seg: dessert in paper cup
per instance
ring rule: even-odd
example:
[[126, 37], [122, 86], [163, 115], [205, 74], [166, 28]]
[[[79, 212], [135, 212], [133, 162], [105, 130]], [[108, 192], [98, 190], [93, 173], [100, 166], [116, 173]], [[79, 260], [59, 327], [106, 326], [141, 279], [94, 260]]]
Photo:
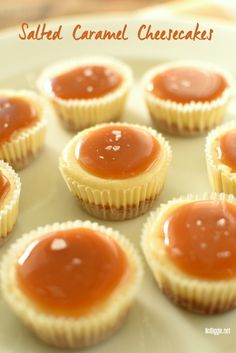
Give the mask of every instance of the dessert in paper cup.
[[49, 107], [46, 101], [33, 91], [27, 90], [20, 90], [0, 89], [0, 115], [2, 123], [0, 134], [0, 158], [12, 165], [16, 171], [25, 167], [37, 156], [43, 145], [45, 138], [47, 123], [47, 119], [50, 113]]
[[155, 126], [159, 129], [167, 133], [175, 135], [184, 135], [188, 136], [205, 133], [213, 128], [222, 122], [229, 102], [232, 96], [235, 95], [235, 82], [231, 75], [225, 70], [217, 66], [203, 62], [193, 61], [176, 61], [158, 65], [147, 72], [143, 79], [143, 85], [146, 103]]
[[218, 127], [209, 133], [207, 137], [205, 150], [206, 160], [208, 172], [210, 183], [214, 191], [227, 193], [231, 193], [236, 195], [236, 151], [236, 123], [233, 121]]
[[159, 134], [151, 128], [139, 125], [123, 123], [112, 123], [108, 124], [103, 124], [84, 130], [76, 135], [67, 145], [64, 149], [60, 158], [59, 166], [63, 177], [69, 189], [79, 200], [82, 207], [90, 214], [95, 217], [107, 220], [123, 220], [136, 217], [146, 212], [151, 207], [163, 188], [172, 154], [169, 143]]
[[142, 266], [139, 256], [131, 243], [116, 231], [89, 221], [75, 221], [60, 224], [58, 223], [39, 228], [24, 235], [12, 245], [2, 260], [1, 269], [1, 284], [4, 298], [19, 318], [42, 340], [51, 345], [62, 348], [79, 348], [93, 345], [109, 337], [117, 331], [123, 323], [133, 302], [142, 278]]
[[170, 201], [151, 214], [144, 227], [141, 244], [146, 260], [160, 288], [174, 303], [191, 311], [206, 314], [221, 313], [236, 307], [236, 199], [231, 195], [213, 193], [200, 196], [191, 195]]
[[132, 85], [133, 80], [131, 70], [125, 63], [109, 57], [80, 57], [56, 64], [44, 70], [38, 80], [37, 84], [39, 89], [49, 100], [53, 105], [60, 119], [65, 127], [73, 131], [78, 131], [87, 128], [96, 124], [105, 122], [119, 120], [122, 114], [125, 105], [126, 99]]
[[21, 189], [21, 185], [19, 177], [12, 168], [9, 164], [1, 160], [0, 161], [0, 247], [8, 237], [14, 226], [18, 215], [19, 203], [20, 193]]

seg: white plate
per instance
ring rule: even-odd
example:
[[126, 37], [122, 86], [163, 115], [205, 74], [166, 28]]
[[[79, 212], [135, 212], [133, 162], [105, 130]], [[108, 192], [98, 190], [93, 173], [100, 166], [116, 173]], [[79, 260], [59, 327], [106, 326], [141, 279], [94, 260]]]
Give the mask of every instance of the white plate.
[[[162, 59], [191, 58], [211, 61], [235, 70], [235, 39], [236, 29], [229, 26], [218, 26], [214, 28], [215, 32], [212, 42], [181, 42], [175, 41], [167, 42], [141, 42], [136, 39], [135, 33], [142, 22], [138, 19], [115, 15], [106, 18], [61, 19], [51, 22], [52, 25], [64, 24], [64, 41], [55, 42], [24, 42], [19, 40], [17, 33], [18, 29], [2, 32], [0, 36], [0, 69], [1, 87], [25, 88], [31, 87], [40, 68], [49, 63], [68, 57], [84, 54], [95, 54], [104, 53], [123, 58], [133, 67], [137, 83], [131, 94], [123, 117], [125, 121], [151, 125], [142, 97], [138, 81], [145, 70]], [[191, 314], [173, 305], [158, 289], [148, 268], [145, 266], [145, 277], [137, 299], [126, 322], [120, 331], [107, 341], [89, 349], [85, 352], [103, 353], [114, 352], [153, 353], [157, 351], [163, 353], [198, 353], [202, 351], [210, 353], [235, 352], [235, 324], [236, 312], [232, 311], [224, 315], [206, 316]], [[69, 220], [90, 218], [80, 208], [77, 202], [67, 189], [58, 170], [58, 157], [62, 149], [72, 136], [60, 126], [57, 120], [51, 119], [49, 125], [46, 146], [39, 158], [20, 174], [22, 182], [22, 192], [19, 218], [9, 241], [0, 251], [1, 256], [12, 242], [26, 232], [41, 225]], [[204, 137], [188, 139], [168, 137], [173, 149], [174, 155], [166, 185], [157, 204], [179, 195], [189, 193], [201, 193], [209, 189], [204, 157]], [[55, 352], [56, 350], [43, 344], [28, 331], [15, 316], [0, 296], [0, 351], [4, 353], [30, 353]], [[105, 28], [115, 30], [127, 23], [130, 37], [128, 42], [98, 41], [75, 42], [70, 35], [71, 30], [76, 23], [81, 23], [84, 28], [93, 29]], [[125, 234], [139, 249], [140, 231], [148, 214], [133, 220], [124, 222], [98, 222], [111, 226]], [[159, 21], [152, 25], [157, 28], [193, 28], [194, 24], [187, 22]], [[218, 336], [206, 335], [205, 328], [231, 328], [231, 334]], [[232, 104], [226, 119], [235, 118], [236, 105]], [[202, 28], [207, 26], [201, 23]]]

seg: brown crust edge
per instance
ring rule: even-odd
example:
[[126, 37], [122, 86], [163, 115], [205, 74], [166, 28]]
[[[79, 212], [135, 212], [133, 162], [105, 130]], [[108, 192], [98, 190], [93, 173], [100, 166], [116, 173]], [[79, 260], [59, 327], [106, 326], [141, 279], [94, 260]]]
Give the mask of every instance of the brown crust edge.
[[192, 130], [188, 127], [187, 126], [180, 130], [177, 125], [178, 124], [168, 124], [165, 120], [161, 119], [157, 119], [157, 118], [152, 116], [151, 118], [154, 126], [158, 130], [166, 134], [174, 136], [187, 137], [196, 137], [205, 135], [208, 132], [216, 127], [216, 125], [211, 126], [209, 129], [206, 129], [202, 131], [200, 130], [196, 127]]
[[144, 200], [145, 201], [140, 201], [138, 205], [127, 205], [126, 207], [122, 206], [123, 207], [118, 208], [114, 206], [109, 206], [97, 205], [93, 203], [89, 203], [89, 202], [78, 198], [81, 206], [85, 211], [94, 217], [100, 219], [111, 221], [119, 221], [132, 219], [138, 217], [146, 212], [152, 207], [158, 196], [157, 194], [156, 197]]
[[23, 158], [15, 160], [4, 160], [8, 163], [13, 167], [15, 171], [19, 171], [24, 169], [25, 168], [35, 159], [36, 159], [41, 152], [43, 148], [42, 146], [36, 153], [31, 152], [33, 151], [28, 152], [28, 154]]
[[[54, 108], [57, 113], [57, 117], [59, 121], [63, 128], [69, 132], [75, 133], [73, 132], [78, 132], [96, 125], [96, 123], [89, 123], [81, 124], [81, 125], [78, 129], [76, 126], [73, 120], [66, 120], [62, 115], [57, 112], [57, 108], [55, 105]], [[111, 117], [111, 119], [103, 121], [97, 122], [97, 124], [107, 123], [114, 122], [114, 123], [120, 121], [122, 113], [121, 114], [115, 117]]]
[[189, 300], [185, 298], [182, 298], [176, 295], [169, 287], [165, 286], [164, 286], [160, 288], [162, 292], [166, 295], [169, 300], [178, 306], [182, 307], [183, 308], [188, 311], [196, 313], [205, 315], [208, 314], [208, 315], [224, 313], [235, 308], [236, 308], [236, 301], [231, 300], [222, 305], [222, 303], [219, 303], [219, 305], [215, 305], [214, 307], [210, 305], [206, 305], [202, 303], [195, 300]]

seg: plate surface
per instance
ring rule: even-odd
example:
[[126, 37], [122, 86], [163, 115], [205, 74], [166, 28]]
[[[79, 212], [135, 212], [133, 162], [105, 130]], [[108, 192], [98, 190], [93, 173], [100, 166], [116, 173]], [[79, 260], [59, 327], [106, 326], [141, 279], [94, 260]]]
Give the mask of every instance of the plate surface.
[[[136, 32], [141, 22], [137, 19], [114, 15], [114, 17], [71, 19], [60, 19], [47, 23], [52, 27], [63, 23], [64, 39], [58, 42], [40, 41], [30, 42], [18, 40], [18, 29], [2, 32], [0, 36], [1, 59], [0, 72], [1, 87], [16, 88], [33, 88], [38, 73], [44, 65], [66, 58], [84, 54], [109, 54], [125, 60], [133, 68], [136, 82], [121, 120], [150, 125], [148, 113], [143, 101], [139, 80], [146, 70], [160, 61], [179, 58], [184, 59], [190, 58], [211, 61], [230, 69], [235, 69], [235, 53], [226, 53], [230, 48], [234, 48], [236, 29], [217, 25], [213, 42], [139, 42], [136, 37]], [[125, 324], [119, 332], [107, 341], [85, 351], [96, 353], [120, 352], [153, 353], [157, 351], [165, 353], [197, 353], [201, 351], [210, 353], [235, 352], [235, 332], [236, 312], [232, 311], [226, 314], [211, 316], [202, 316], [189, 313], [176, 307], [165, 298], [157, 287], [147, 266], [145, 264], [145, 276], [136, 301]], [[93, 219], [81, 210], [77, 202], [67, 189], [58, 171], [58, 155], [72, 135], [64, 130], [55, 117], [50, 117], [46, 145], [39, 157], [26, 169], [20, 172], [22, 183], [22, 191], [19, 218], [8, 242], [0, 250], [0, 257], [14, 240], [32, 229], [49, 223], [80, 219]], [[173, 159], [165, 187], [156, 205], [177, 196], [188, 193], [202, 193], [210, 190], [206, 170], [204, 155], [205, 137], [186, 139], [167, 137], [173, 147]], [[0, 293], [0, 350], [4, 353], [29, 353], [56, 352], [57, 350], [43, 344], [28, 331], [15, 316], [4, 302]], [[95, 41], [77, 42], [71, 39], [71, 30], [78, 22], [86, 29], [104, 29], [117, 30], [127, 22], [129, 31], [129, 41], [124, 42], [104, 41]], [[133, 220], [124, 222], [98, 222], [117, 229], [129, 238], [139, 250], [140, 232], [148, 214]], [[153, 28], [192, 28], [193, 24], [189, 22], [180, 23], [171, 21], [153, 22]], [[205, 334], [205, 328], [231, 328], [231, 334], [216, 336]], [[235, 119], [236, 105], [233, 101], [225, 119]]]

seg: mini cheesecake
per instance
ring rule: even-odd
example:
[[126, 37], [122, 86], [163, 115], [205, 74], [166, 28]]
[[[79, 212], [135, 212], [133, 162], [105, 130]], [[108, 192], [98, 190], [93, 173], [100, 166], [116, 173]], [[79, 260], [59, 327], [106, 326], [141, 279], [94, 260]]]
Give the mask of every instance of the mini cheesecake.
[[73, 131], [78, 131], [96, 124], [111, 121], [119, 120], [123, 111], [127, 95], [133, 82], [131, 69], [125, 64], [112, 58], [106, 57], [82, 57], [54, 65], [44, 70], [39, 78], [38, 83], [39, 90], [46, 96], [53, 105], [57, 113], [59, 118], [66, 128]]
[[47, 118], [49, 114], [49, 109], [47, 103], [35, 93], [33, 91], [25, 90], [18, 91], [16, 90], [6, 90], [0, 89], [0, 117], [1, 121], [0, 136], [0, 158], [12, 165], [14, 169], [19, 170], [27, 166], [37, 155], [41, 149], [44, 142], [47, 123]]
[[153, 121], [157, 128], [171, 134], [190, 136], [208, 131], [216, 126], [222, 121], [230, 99], [235, 93], [235, 83], [230, 74], [218, 67], [204, 63], [192, 61], [177, 61], [157, 66], [146, 73], [143, 80], [145, 99]]
[[18, 176], [15, 172], [10, 165], [1, 160], [0, 161], [0, 246], [5, 242], [13, 228], [17, 218], [18, 213], [21, 185], [20, 180]]
[[158, 210], [151, 215], [144, 227], [142, 238], [142, 248], [148, 264], [161, 290], [175, 303], [191, 311], [206, 314], [220, 313], [232, 309], [236, 306], [236, 201], [232, 195], [219, 194], [215, 193], [201, 197], [190, 196], [174, 200], [162, 205]]
[[116, 231], [88, 221], [76, 221], [42, 227], [23, 236], [11, 247], [3, 259], [1, 266], [1, 282], [3, 294], [7, 302], [19, 317], [37, 336], [48, 344], [63, 348], [79, 348], [92, 345], [111, 336], [122, 324], [126, 317], [140, 283], [142, 275], [142, 268], [139, 257], [131, 243]]
[[60, 170], [65, 181], [70, 190], [79, 200], [83, 208], [90, 214], [96, 217], [108, 220], [123, 220], [136, 217], [148, 210], [156, 199], [163, 187], [171, 157], [171, 150], [169, 144], [161, 135], [156, 133], [153, 129], [143, 126], [121, 123], [111, 123], [96, 126], [78, 133], [66, 146], [60, 158]]
[[231, 193], [236, 195], [236, 123], [232, 121], [221, 126], [215, 129], [208, 135], [206, 143], [205, 151], [208, 173], [210, 182], [212, 187], [214, 191], [227, 193]]

